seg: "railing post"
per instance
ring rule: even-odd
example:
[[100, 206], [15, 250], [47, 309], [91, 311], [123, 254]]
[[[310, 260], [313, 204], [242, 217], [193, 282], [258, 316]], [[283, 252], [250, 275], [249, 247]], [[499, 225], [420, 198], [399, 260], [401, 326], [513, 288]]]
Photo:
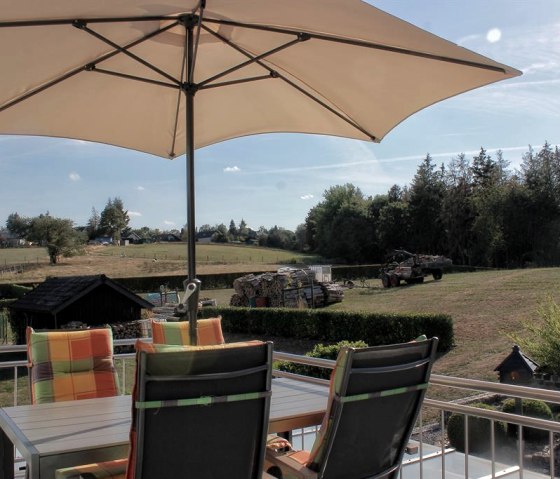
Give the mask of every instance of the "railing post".
[[18, 400], [18, 379], [17, 366], [14, 366], [14, 406], [17, 406]]
[[441, 466], [442, 470], [441, 475], [442, 479], [445, 479], [445, 412], [443, 409], [441, 412], [441, 458], [442, 458], [441, 462]]
[[464, 418], [464, 422], [465, 428], [464, 433], [465, 449], [464, 447], [465, 463], [464, 467], [465, 473], [465, 478], [469, 477], [468, 473], [469, 471], [469, 460], [468, 462], [469, 454], [469, 416], [465, 414]]

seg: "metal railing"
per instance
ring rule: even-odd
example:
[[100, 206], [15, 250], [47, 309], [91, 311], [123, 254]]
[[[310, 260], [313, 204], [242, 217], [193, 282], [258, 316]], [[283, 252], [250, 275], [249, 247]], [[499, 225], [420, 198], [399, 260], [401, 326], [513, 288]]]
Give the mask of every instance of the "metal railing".
[[[459, 402], [447, 401], [425, 397], [423, 411], [429, 408], [434, 408], [439, 411], [440, 435], [437, 447], [424, 442], [424, 413], [421, 414], [416, 428], [419, 452], [417, 456], [404, 461], [401, 475], [412, 465], [418, 465], [418, 473], [414, 477], [434, 479], [433, 472], [426, 473], [426, 464], [433, 464], [434, 459], [439, 459], [438, 469], [442, 479], [446, 479], [446, 456], [455, 452], [454, 448], [448, 446], [445, 431], [446, 418], [452, 413], [465, 415], [464, 440], [465, 447], [462, 477], [484, 479], [508, 476], [522, 479], [526, 476], [556, 478], [556, 473], [554, 448], [555, 444], [555, 434], [560, 434], [560, 422], [473, 407]], [[560, 392], [550, 390], [432, 374], [430, 381], [431, 386], [482, 392], [495, 395], [526, 399], [534, 399], [556, 404], [560, 404]], [[541, 475], [530, 472], [524, 463], [524, 428], [535, 428], [547, 431], [550, 451], [549, 474]], [[490, 449], [485, 456], [491, 473], [474, 477], [470, 465], [475, 457], [469, 453], [469, 418], [484, 418], [490, 420]], [[519, 426], [517, 464], [499, 464], [496, 458], [496, 448], [495, 425], [499, 421]], [[13, 405], [18, 405], [18, 368], [27, 366], [26, 360], [10, 361], [2, 361], [2, 353], [26, 352], [26, 345], [17, 346], [0, 346], [0, 369], [13, 369]], [[329, 369], [334, 367], [335, 361], [279, 352], [274, 352], [274, 360], [292, 362], [305, 365]], [[135, 353], [115, 354], [115, 360], [120, 376], [121, 384], [126, 385], [127, 381], [126, 363], [135, 358]], [[328, 380], [309, 377], [274, 369], [274, 377], [286, 377], [316, 384], [329, 385]], [[302, 448], [310, 445], [305, 442], [312, 439], [317, 431], [317, 427], [292, 432], [294, 438]], [[130, 346], [135, 344], [135, 339], [113, 341], [115, 346]], [[455, 470], [451, 477], [460, 477]]]

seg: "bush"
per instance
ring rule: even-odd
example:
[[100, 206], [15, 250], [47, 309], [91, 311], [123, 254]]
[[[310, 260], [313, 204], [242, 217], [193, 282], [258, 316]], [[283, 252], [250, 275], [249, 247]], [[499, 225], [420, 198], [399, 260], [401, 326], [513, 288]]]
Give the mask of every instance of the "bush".
[[447, 315], [440, 314], [386, 313], [373, 313], [334, 311], [322, 309], [256, 308], [228, 307], [211, 308], [206, 307], [201, 310], [202, 317], [222, 316], [222, 328], [227, 332], [268, 336], [277, 336], [333, 342], [344, 341], [363, 341], [372, 346], [407, 342], [423, 334], [429, 337], [437, 336], [439, 338], [438, 351], [443, 352], [449, 351], [453, 344], [453, 328], [452, 319]]
[[534, 360], [539, 363], [542, 370], [555, 373], [560, 375], [560, 354], [557, 353], [560, 349], [560, 307], [550, 295], [546, 300], [539, 305], [537, 311], [540, 321], [527, 321], [523, 323], [524, 336], [520, 336], [516, 334], [509, 335], [523, 350], [527, 351]]
[[[484, 452], [490, 449], [491, 420], [473, 416], [469, 416], [468, 421], [469, 445], [469, 452]], [[462, 414], [453, 413], [448, 420], [447, 429], [448, 438], [451, 445], [461, 452], [465, 452], [465, 439], [464, 435], [465, 427], [465, 416]], [[506, 423], [495, 421], [495, 435], [496, 443], [503, 441], [506, 436]], [[498, 410], [494, 407], [483, 403], [473, 403], [472, 407], [489, 410]]]
[[[368, 345], [362, 341], [356, 341], [352, 342], [346, 341], [341, 341], [336, 344], [330, 345], [317, 344], [312, 351], [306, 353], [305, 356], [325, 359], [336, 360], [338, 356], [340, 349], [345, 346], [359, 348], [367, 347]], [[324, 379], [329, 379], [332, 370], [328, 369], [305, 365], [288, 362], [283, 362], [278, 365], [278, 369], [297, 374], [321, 378]]]
[[[538, 400], [522, 399], [522, 415], [530, 417], [551, 420], [554, 418], [550, 407], [545, 402]], [[523, 430], [523, 435], [524, 439], [538, 441], [547, 440], [549, 435], [548, 431], [534, 428], [524, 427]], [[502, 411], [508, 413], [517, 413], [516, 408], [515, 399], [508, 399], [502, 402]], [[507, 423], [507, 432], [510, 437], [518, 437], [518, 425]]]

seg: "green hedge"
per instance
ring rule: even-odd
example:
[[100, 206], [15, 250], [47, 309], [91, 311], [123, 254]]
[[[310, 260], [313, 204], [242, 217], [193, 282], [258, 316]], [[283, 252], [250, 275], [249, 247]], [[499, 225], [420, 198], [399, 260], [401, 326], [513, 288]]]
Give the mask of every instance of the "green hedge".
[[[317, 344], [313, 349], [305, 354], [305, 356], [309, 357], [333, 360], [337, 360], [341, 347], [346, 346], [356, 348], [363, 348], [368, 347], [368, 344], [363, 341], [341, 341], [337, 343], [330, 345]], [[301, 375], [321, 378], [322, 379], [330, 379], [332, 370], [323, 368], [289, 362], [281, 362], [277, 365], [279, 370]]]
[[[485, 418], [474, 416], [469, 416], [468, 423], [468, 434], [469, 452], [478, 453], [488, 451], [490, 447], [491, 430], [492, 424], [490, 420]], [[448, 420], [447, 429], [448, 438], [451, 446], [461, 452], [465, 452], [465, 416], [457, 413], [453, 413]], [[496, 444], [504, 444], [506, 437], [506, 424], [500, 421], [494, 421], [495, 433]], [[482, 403], [475, 403], [470, 405], [477, 408], [496, 411], [496, 407]]]
[[[544, 402], [539, 400], [524, 399], [521, 401], [522, 405], [522, 415], [535, 418], [539, 418], [549, 420], [553, 420], [553, 414], [550, 406]], [[523, 438], [527, 440], [533, 440], [538, 441], [547, 440], [549, 435], [548, 431], [541, 429], [527, 427], [523, 427]], [[502, 402], [502, 411], [508, 413], [517, 414], [515, 399], [510, 398]], [[519, 429], [517, 425], [508, 423], [507, 426], [507, 432], [510, 437], [517, 437]]]
[[201, 310], [202, 317], [222, 316], [222, 327], [226, 332], [311, 339], [334, 342], [343, 341], [363, 341], [371, 346], [407, 342], [423, 334], [429, 337], [437, 336], [439, 340], [438, 351], [445, 352], [450, 350], [454, 341], [452, 320], [450, 316], [441, 314], [414, 314], [368, 313], [333, 311], [325, 309], [251, 308], [222, 307], [216, 308], [206, 307]]

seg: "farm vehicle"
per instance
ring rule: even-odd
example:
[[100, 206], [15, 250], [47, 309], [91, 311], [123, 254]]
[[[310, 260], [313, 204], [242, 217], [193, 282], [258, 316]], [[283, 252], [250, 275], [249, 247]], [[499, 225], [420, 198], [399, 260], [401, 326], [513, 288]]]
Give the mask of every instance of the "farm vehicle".
[[425, 277], [431, 274], [436, 281], [442, 278], [444, 269], [452, 264], [452, 260], [443, 256], [437, 256], [421, 254], [414, 254], [404, 250], [395, 250], [386, 257], [386, 262], [380, 271], [380, 275], [383, 286], [386, 288], [399, 286], [402, 280], [409, 284], [418, 284], [423, 282]]

